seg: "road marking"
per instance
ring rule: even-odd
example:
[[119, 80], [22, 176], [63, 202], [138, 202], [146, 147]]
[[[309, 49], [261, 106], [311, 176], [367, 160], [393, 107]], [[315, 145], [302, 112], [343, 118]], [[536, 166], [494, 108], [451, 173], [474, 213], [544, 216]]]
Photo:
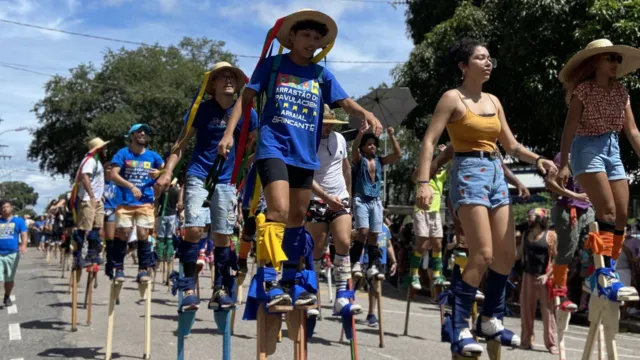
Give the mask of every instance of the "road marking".
[[[579, 327], [575, 327], [571, 330], [567, 331], [564, 332], [567, 333], [577, 335], [582, 335], [587, 336], [588, 330], [588, 328], [584, 328], [585, 332], [575, 331], [579, 329], [581, 330], [583, 329]], [[633, 341], [637, 341], [638, 339], [637, 337], [621, 334], [616, 334], [616, 339], [624, 339]]]
[[384, 354], [379, 352], [371, 349], [367, 347], [359, 347], [363, 349], [364, 349], [381, 357], [393, 360], [401, 360], [397, 358], [386, 354]]
[[[631, 355], [621, 354], [617, 354], [619, 358], [620, 357], [635, 359], [640, 359], [640, 357]], [[584, 351], [584, 349], [580, 349], [566, 348], [566, 350], [571, 351], [583, 353]], [[597, 350], [594, 350], [594, 352], [597, 352]], [[606, 350], [605, 352], [605, 357], [606, 355]]]
[[17, 307], [17, 305], [13, 304], [15, 305], [12, 305], [8, 307], [7, 306], [7, 310], [8, 314], [16, 314], [18, 312]]
[[[565, 338], [574, 340], [582, 342], [586, 342], [586, 338], [581, 338], [570, 336], [565, 335]], [[633, 352], [634, 350], [622, 347], [618, 345], [617, 344], [617, 349], [626, 351]]]
[[[410, 315], [415, 316], [421, 317], [436, 318], [440, 318], [440, 315], [423, 314], [419, 313], [410, 312]], [[383, 312], [386, 313], [405, 314], [407, 313], [404, 311], [389, 310], [383, 309]]]
[[13, 360], [24, 360], [24, 358], [13, 358], [15, 359], [10, 359]]
[[13, 301], [11, 302], [16, 301], [16, 299], [15, 295], [10, 295], [10, 300]]
[[9, 324], [9, 328], [10, 340], [21, 340], [20, 325], [19, 323], [11, 323], [13, 324]]

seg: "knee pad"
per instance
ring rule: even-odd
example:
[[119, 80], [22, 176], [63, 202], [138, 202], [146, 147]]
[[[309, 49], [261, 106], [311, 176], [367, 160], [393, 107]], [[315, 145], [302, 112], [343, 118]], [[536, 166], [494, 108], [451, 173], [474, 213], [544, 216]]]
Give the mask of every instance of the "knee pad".
[[186, 241], [180, 241], [178, 249], [178, 256], [181, 262], [186, 263], [194, 263], [197, 261], [198, 253], [199, 243], [193, 243]]
[[139, 240], [137, 246], [137, 252], [139, 264], [139, 268], [142, 269], [154, 268], [156, 264], [155, 262], [155, 258], [151, 249], [151, 242], [147, 240]]

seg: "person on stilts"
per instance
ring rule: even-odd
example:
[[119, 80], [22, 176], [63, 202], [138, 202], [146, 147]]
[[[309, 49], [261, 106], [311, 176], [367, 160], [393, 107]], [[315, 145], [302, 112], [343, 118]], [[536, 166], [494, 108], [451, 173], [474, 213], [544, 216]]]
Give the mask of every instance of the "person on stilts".
[[[74, 269], [81, 269], [94, 264], [101, 265], [103, 261], [100, 257], [101, 245], [100, 232], [104, 223], [104, 207], [103, 198], [105, 183], [103, 163], [107, 161], [107, 151], [106, 147], [108, 143], [99, 138], [94, 138], [88, 142], [88, 156], [79, 169], [78, 190], [76, 197], [79, 201], [76, 207], [77, 215], [77, 230], [73, 235], [74, 244], [73, 259]], [[85, 239], [88, 241], [87, 259], [83, 259], [82, 253]]]
[[[611, 301], [637, 300], [639, 292], [633, 287], [622, 284], [615, 270], [615, 263], [622, 249], [627, 218], [629, 195], [628, 179], [620, 156], [619, 134], [623, 129], [636, 154], [640, 154], [640, 135], [635, 122], [627, 90], [617, 79], [640, 67], [640, 50], [625, 45], [613, 45], [608, 39], [600, 39], [592, 42], [570, 59], [558, 75], [566, 90], [566, 101], [569, 107], [562, 135], [560, 169], [557, 182], [562, 186], [567, 185], [570, 175], [569, 164], [576, 180], [585, 191], [594, 208], [599, 232], [588, 240], [586, 246], [604, 257], [604, 270], [598, 269], [598, 275], [589, 277], [591, 291], [603, 290]], [[602, 290], [598, 284], [598, 276], [603, 276], [606, 284]], [[556, 267], [559, 277], [568, 270], [563, 267]]]
[[[231, 251], [231, 237], [237, 217], [237, 190], [232, 184], [232, 173], [236, 150], [230, 144], [228, 157], [222, 166], [212, 199], [207, 199], [208, 191], [205, 187], [205, 181], [212, 170], [218, 156], [218, 147], [225, 136], [236, 137], [243, 123], [232, 122], [232, 111], [238, 102], [234, 98], [241, 90], [246, 78], [242, 70], [226, 62], [218, 62], [211, 70], [205, 90], [212, 98], [200, 103], [196, 114], [187, 113], [184, 119], [185, 125], [169, 156], [165, 173], [160, 176], [156, 185], [161, 190], [169, 184], [173, 170], [185, 151], [191, 137], [196, 136], [196, 144], [187, 168], [184, 198], [186, 235], [178, 250], [184, 271], [183, 283], [185, 292], [180, 311], [196, 311], [199, 307], [199, 300], [194, 291], [200, 242], [208, 217], [213, 231], [215, 272], [213, 293], [208, 305], [209, 309], [234, 307], [231, 291], [235, 280], [230, 270], [237, 267], [235, 253]], [[252, 111], [250, 128], [252, 132], [257, 126], [257, 113]], [[210, 209], [203, 207], [203, 202], [210, 200]], [[189, 116], [194, 116], [193, 125], [189, 121]]]
[[400, 146], [395, 137], [393, 127], [387, 127], [387, 133], [393, 144], [393, 153], [383, 156], [376, 155], [379, 139], [375, 134], [365, 133], [362, 128], [352, 144], [351, 160], [354, 165], [354, 178], [355, 186], [354, 195], [355, 227], [357, 231], [357, 237], [350, 250], [350, 257], [353, 275], [357, 280], [362, 277], [362, 267], [359, 261], [366, 243], [368, 253], [369, 265], [367, 272], [367, 279], [371, 281], [373, 279], [384, 280], [385, 274], [380, 271], [380, 265], [379, 261], [382, 251], [378, 246], [378, 236], [382, 232], [383, 216], [382, 192], [383, 172], [383, 166], [393, 164], [402, 157]]
[[[333, 111], [325, 104], [324, 109], [320, 143], [317, 153], [321, 168], [315, 172], [312, 188], [312, 198], [307, 211], [305, 227], [310, 234], [314, 242], [314, 266], [316, 270], [321, 269], [328, 231], [331, 235], [336, 250], [334, 262], [334, 273], [336, 281], [336, 300], [334, 304], [334, 314], [347, 315], [354, 315], [363, 311], [360, 305], [350, 302], [352, 289], [346, 288], [351, 277], [351, 266], [349, 252], [351, 237], [352, 220], [350, 203], [351, 175], [351, 167], [348, 157], [346, 141], [342, 134], [334, 131], [334, 126], [348, 124], [348, 121], [337, 120]], [[343, 308], [347, 313], [343, 314]]]
[[[157, 239], [156, 252], [158, 256], [158, 260], [162, 266], [167, 267], [172, 260], [174, 255], [173, 236], [175, 232], [177, 222], [178, 204], [181, 191], [178, 186], [178, 179], [174, 177], [168, 189], [158, 197], [159, 205], [157, 221]], [[166, 277], [161, 280], [164, 284]]]
[[428, 209], [432, 200], [432, 191], [429, 184], [431, 163], [435, 144], [446, 127], [456, 154], [451, 165], [450, 196], [455, 215], [460, 218], [469, 252], [469, 259], [463, 274], [459, 275], [459, 267], [455, 266], [451, 290], [452, 315], [447, 314], [443, 326], [443, 341], [451, 342], [451, 350], [454, 355], [466, 357], [482, 355], [483, 349], [474, 339], [469, 328], [470, 312], [475, 299], [477, 289], [488, 267], [483, 310], [475, 327], [475, 334], [504, 346], [520, 346], [520, 338], [511, 331], [505, 328], [502, 321], [505, 311], [505, 288], [508, 277], [515, 261], [515, 241], [513, 217], [509, 205], [509, 193], [496, 143], [498, 139], [507, 153], [526, 162], [533, 164], [544, 174], [548, 172], [554, 177], [557, 170], [552, 162], [528, 150], [516, 141], [508, 126], [502, 105], [495, 96], [482, 92], [483, 84], [488, 81], [496, 63], [482, 43], [471, 39], [464, 39], [452, 46], [449, 53], [457, 70], [461, 72], [462, 82], [460, 87], [446, 91], [438, 103], [424, 138], [419, 158], [418, 187], [416, 202], [421, 209]]
[[152, 250], [152, 245], [149, 240], [149, 233], [154, 227], [155, 221], [153, 203], [154, 205], [154, 193], [152, 185], [152, 174], [165, 166], [159, 154], [146, 148], [151, 128], [145, 124], [135, 124], [130, 129], [128, 133], [130, 140], [129, 146], [118, 151], [111, 161], [112, 167], [110, 173], [113, 182], [119, 186], [122, 199], [116, 211], [116, 234], [111, 250], [111, 267], [114, 274], [107, 274], [118, 283], [123, 283], [125, 279], [124, 270], [124, 259], [127, 249], [127, 241], [135, 225], [137, 243], [138, 273], [136, 281], [141, 284], [148, 284], [151, 280], [149, 271], [155, 267], [155, 260]]
[[111, 273], [112, 269], [111, 250], [112, 248], [116, 230], [116, 213], [117, 207], [121, 200], [120, 189], [112, 180], [110, 174], [112, 166], [110, 161], [105, 164], [105, 176], [104, 201], [104, 228], [105, 252], [106, 256], [105, 269], [106, 273]]
[[[235, 126], [246, 106], [251, 103], [256, 95], [265, 92], [267, 98], [261, 120], [254, 164], [263, 187], [267, 205], [266, 220], [263, 231], [258, 231], [259, 235], [269, 233], [269, 239], [258, 239], [258, 245], [264, 241], [281, 243], [283, 253], [271, 259], [273, 267], [279, 268], [281, 259], [285, 259], [283, 263], [282, 280], [267, 283], [268, 306], [293, 304], [297, 306], [310, 305], [316, 302], [315, 289], [294, 285], [297, 276], [299, 259], [303, 255], [309, 234], [303, 226], [311, 195], [314, 170], [319, 170], [320, 164], [316, 152], [321, 131], [323, 103], [333, 108], [340, 106], [350, 115], [361, 119], [365, 129], [371, 125], [378, 136], [381, 129], [380, 123], [371, 112], [366, 111], [347, 95], [331, 71], [312, 62], [316, 51], [332, 44], [337, 36], [337, 26], [333, 19], [321, 12], [313, 10], [303, 10], [286, 16], [277, 34], [278, 42], [291, 52], [285, 54], [267, 57], [258, 64], [229, 122], [229, 126]], [[233, 145], [233, 138], [229, 132], [221, 141], [218, 148], [219, 155], [227, 156]]]

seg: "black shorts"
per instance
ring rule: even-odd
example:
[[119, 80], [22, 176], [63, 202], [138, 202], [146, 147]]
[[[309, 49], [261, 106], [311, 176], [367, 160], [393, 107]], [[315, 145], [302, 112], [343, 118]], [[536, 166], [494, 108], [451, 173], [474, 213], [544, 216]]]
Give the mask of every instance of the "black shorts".
[[345, 215], [351, 215], [351, 210], [349, 204], [349, 199], [342, 199], [342, 204], [346, 207], [342, 210], [335, 212], [330, 209], [328, 205], [320, 200], [311, 200], [306, 214], [306, 221], [313, 223], [325, 223], [329, 224], [339, 217]]
[[276, 181], [287, 181], [291, 189], [312, 189], [314, 171], [286, 164], [283, 160], [274, 158], [256, 160], [257, 171], [261, 181], [263, 188]]

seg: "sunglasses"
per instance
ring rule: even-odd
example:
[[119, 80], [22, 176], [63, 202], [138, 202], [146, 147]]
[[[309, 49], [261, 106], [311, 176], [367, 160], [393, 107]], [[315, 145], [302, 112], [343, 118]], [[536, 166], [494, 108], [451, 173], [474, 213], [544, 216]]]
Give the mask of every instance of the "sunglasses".
[[610, 54], [608, 54], [607, 59], [609, 62], [616, 62], [619, 64], [621, 64], [623, 60], [623, 58], [620, 54], [612, 53]]

